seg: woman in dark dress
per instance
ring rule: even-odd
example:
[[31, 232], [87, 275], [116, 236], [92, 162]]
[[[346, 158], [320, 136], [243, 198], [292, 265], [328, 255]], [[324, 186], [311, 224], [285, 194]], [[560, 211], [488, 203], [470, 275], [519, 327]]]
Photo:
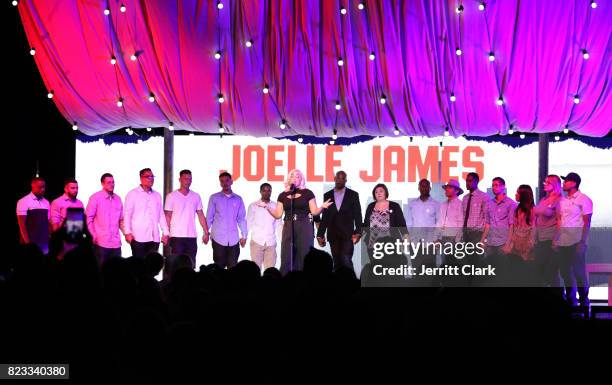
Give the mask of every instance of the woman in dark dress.
[[389, 193], [385, 184], [379, 184], [374, 187], [372, 194], [375, 201], [369, 204], [365, 212], [364, 225], [364, 230], [366, 235], [364, 239], [366, 243], [368, 251], [368, 255], [372, 262], [372, 253], [375, 242], [380, 239], [385, 238], [401, 239], [407, 236], [408, 233], [404, 216], [400, 205], [395, 202], [388, 200]]
[[[313, 192], [305, 187], [305, 178], [300, 170], [292, 170], [289, 174], [285, 183], [285, 191], [278, 196], [276, 209], [272, 209], [263, 203], [262, 207], [266, 207], [272, 216], [279, 219], [285, 214], [282, 233], [281, 252], [281, 266], [280, 270], [283, 275], [291, 271], [298, 270], [302, 270], [305, 256], [313, 245], [314, 239], [314, 233], [312, 217], [320, 214], [322, 210], [330, 207], [333, 203], [330, 199], [318, 207]], [[293, 259], [291, 255], [292, 223], [293, 225]]]

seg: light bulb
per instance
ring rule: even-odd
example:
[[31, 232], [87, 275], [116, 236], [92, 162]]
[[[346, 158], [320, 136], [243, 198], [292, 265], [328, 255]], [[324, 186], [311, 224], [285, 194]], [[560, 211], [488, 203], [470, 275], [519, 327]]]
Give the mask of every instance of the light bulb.
[[127, 12], [126, 11], [126, 6], [122, 4], [120, 7], [120, 11], [123, 13]]
[[110, 16], [110, 9], [106, 8], [104, 11], [104, 15], [108, 16], [109, 14]]
[[73, 131], [77, 131], [78, 129], [78, 127], [77, 122], [73, 122], [72, 129]]
[[496, 61], [495, 60], [495, 56], [493, 52], [490, 52], [488, 58], [490, 62]]
[[341, 109], [341, 105], [339, 101], [337, 102], [336, 103], [335, 108], [336, 110], [340, 110]]
[[451, 102], [455, 102], [456, 101], [456, 97], [453, 92], [452, 94], [451, 92], [450, 96], [450, 100]]
[[484, 2], [480, 2], [482, 3], [479, 3], [478, 8], [480, 11], [484, 11], [486, 7], [486, 4]]
[[462, 54], [462, 50], [459, 48], [456, 49], [456, 54], [457, 56], [461, 56]]
[[375, 56], [374, 52], [371, 52], [369, 55], [369, 60], [373, 61], [374, 59], [375, 61]]
[[36, 52], [35, 48], [32, 47], [29, 52], [30, 52], [30, 55], [34, 56]]

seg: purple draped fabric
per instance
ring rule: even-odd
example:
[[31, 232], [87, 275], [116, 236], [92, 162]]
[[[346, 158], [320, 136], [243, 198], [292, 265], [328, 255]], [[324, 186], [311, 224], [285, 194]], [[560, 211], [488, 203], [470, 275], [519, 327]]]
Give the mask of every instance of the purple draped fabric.
[[[281, 137], [299, 134], [329, 137], [335, 128], [340, 138], [361, 135], [393, 135], [396, 125], [402, 134], [436, 136], [448, 129], [451, 135], [488, 136], [509, 131], [556, 132], [566, 127], [582, 135], [604, 136], [612, 129], [612, 109], [610, 97], [610, 57], [612, 29], [612, 3], [602, 1], [597, 8], [590, 7], [590, 0], [552, 1], [488, 0], [484, 11], [478, 10], [479, 1], [463, 0], [464, 12], [456, 13], [459, 1], [425, 0], [367, 0], [363, 11], [358, 8], [359, 1], [337, 0], [220, 0], [224, 8], [218, 9], [216, 0], [111, 0], [105, 1], [21, 0], [17, 6], [41, 76], [63, 116], [87, 135], [97, 135], [129, 126], [135, 128], [168, 126], [171, 121], [176, 129], [216, 133], [221, 123], [225, 131], [240, 135]], [[222, 53], [219, 61], [213, 56], [218, 49]], [[270, 88], [267, 94], [261, 91], [266, 84]], [[286, 129], [279, 125], [284, 118]], [[488, 60], [492, 51], [495, 61]]]

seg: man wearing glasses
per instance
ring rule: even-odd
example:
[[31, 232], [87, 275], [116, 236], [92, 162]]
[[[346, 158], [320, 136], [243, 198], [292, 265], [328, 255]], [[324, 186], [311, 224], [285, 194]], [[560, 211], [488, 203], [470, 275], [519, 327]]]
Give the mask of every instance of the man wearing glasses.
[[152, 189], [154, 182], [154, 176], [150, 168], [145, 168], [140, 171], [140, 186], [130, 191], [126, 196], [124, 208], [124, 221], [125, 239], [130, 244], [133, 256], [139, 258], [143, 258], [151, 252], [158, 252], [159, 249], [160, 237], [163, 244], [167, 246], [169, 231], [163, 209], [161, 195]]

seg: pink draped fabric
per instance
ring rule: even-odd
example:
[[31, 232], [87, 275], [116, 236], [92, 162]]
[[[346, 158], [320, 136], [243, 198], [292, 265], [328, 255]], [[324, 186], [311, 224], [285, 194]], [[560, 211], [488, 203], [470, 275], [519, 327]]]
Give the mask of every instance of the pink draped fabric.
[[[97, 135], [129, 126], [135, 128], [168, 126], [171, 121], [177, 130], [217, 133], [220, 125], [232, 134], [279, 137], [300, 134], [330, 137], [335, 128], [339, 136], [374, 135], [394, 135], [395, 126], [405, 135], [441, 136], [447, 127], [451, 135], [488, 136], [513, 130], [528, 132], [557, 132], [566, 127], [581, 135], [604, 136], [612, 129], [612, 109], [610, 97], [610, 55], [612, 24], [612, 4], [603, 1], [592, 9], [589, 0], [561, 1], [488, 0], [484, 11], [478, 10], [479, 1], [407, 0], [367, 0], [362, 11], [355, 0], [220, 0], [224, 8], [218, 9], [216, 0], [105, 0], [20, 0], [18, 7], [30, 45], [36, 50], [34, 59], [56, 106], [70, 123], [75, 122], [84, 134]], [[461, 2], [465, 10], [460, 14], [455, 11]], [[505, 103], [501, 107], [496, 103], [500, 95]], [[494, 52], [495, 61], [489, 61], [489, 52]], [[224, 102], [218, 103], [218, 94], [223, 94]], [[220, 49], [220, 61], [213, 56]], [[288, 126], [279, 128], [283, 118]], [[270, 93], [261, 92], [266, 84]], [[155, 102], [147, 100], [153, 92]], [[116, 106], [120, 97], [123, 107]]]

